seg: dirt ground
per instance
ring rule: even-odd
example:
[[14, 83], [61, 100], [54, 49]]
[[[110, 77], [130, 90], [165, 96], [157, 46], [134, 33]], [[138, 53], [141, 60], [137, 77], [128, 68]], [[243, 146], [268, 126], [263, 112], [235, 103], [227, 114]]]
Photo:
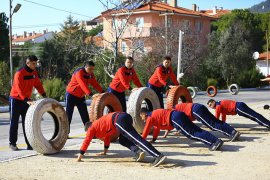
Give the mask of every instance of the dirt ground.
[[[48, 156], [38, 155], [7, 162], [0, 163], [0, 179], [60, 179], [151, 179], [246, 179], [270, 179], [270, 131], [245, 118], [237, 116], [230, 116], [227, 122], [242, 133], [238, 142], [229, 142], [225, 136], [216, 132], [211, 132], [225, 141], [220, 151], [212, 152], [202, 143], [189, 140], [183, 136], [175, 136], [171, 134], [165, 139], [160, 138], [154, 145], [157, 149], [165, 154], [168, 158], [165, 163], [156, 168], [149, 166], [154, 159], [148, 155], [143, 162], [139, 163], [134, 161], [133, 154], [127, 149], [116, 143], [112, 143], [108, 155], [103, 157], [98, 157], [94, 155], [103, 150], [103, 145], [100, 141], [96, 140], [90, 145], [83, 162], [74, 162], [81, 144], [79, 144], [67, 147], [57, 154]], [[265, 110], [253, 107], [257, 111], [263, 114], [270, 120], [270, 110]], [[82, 142], [84, 138], [78, 138], [78, 142]]]

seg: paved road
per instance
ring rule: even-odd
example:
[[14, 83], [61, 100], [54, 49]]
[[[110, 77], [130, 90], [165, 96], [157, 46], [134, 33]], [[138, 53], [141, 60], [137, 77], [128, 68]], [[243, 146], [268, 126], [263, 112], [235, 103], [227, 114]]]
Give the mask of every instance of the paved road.
[[[35, 151], [28, 151], [24, 150], [26, 147], [23, 136], [21, 122], [19, 128], [18, 142], [18, 146], [22, 151], [15, 152], [11, 152], [8, 147], [9, 117], [9, 113], [0, 113], [0, 161], [6, 161], [11, 159], [34, 155], [36, 154]], [[248, 105], [255, 106], [263, 108], [263, 104], [270, 104], [270, 90], [264, 90], [262, 91], [244, 91], [235, 96], [228, 93], [219, 93], [214, 99], [218, 100], [225, 99], [233, 99], [233, 100], [246, 102]], [[78, 112], [76, 108], [75, 109], [71, 126], [71, 131], [70, 135], [74, 138], [68, 140], [65, 147], [76, 144], [81, 143], [83, 139], [84, 135], [83, 126]], [[51, 138], [54, 126], [52, 119], [49, 115], [45, 115], [41, 125], [43, 134], [47, 138]], [[206, 104], [209, 99], [209, 97], [205, 95], [198, 95], [194, 100], [194, 102], [199, 103]]]

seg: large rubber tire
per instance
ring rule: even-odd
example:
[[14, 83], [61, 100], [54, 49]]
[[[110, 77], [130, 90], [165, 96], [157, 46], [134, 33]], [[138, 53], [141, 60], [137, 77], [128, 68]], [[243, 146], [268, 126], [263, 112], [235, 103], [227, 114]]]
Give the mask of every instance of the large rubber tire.
[[[237, 95], [239, 93], [239, 89], [240, 90], [238, 85], [236, 84], [231, 84], [228, 89], [231, 94], [233, 95]], [[235, 90], [234, 91], [234, 89], [235, 89]]]
[[191, 94], [191, 98], [194, 99], [196, 97], [197, 93], [197, 91], [195, 87], [187, 87], [187, 88]]
[[137, 90], [131, 93], [127, 104], [127, 113], [128, 113], [132, 116], [133, 120], [133, 125], [136, 130], [138, 133], [142, 133], [144, 128], [145, 124], [141, 119], [139, 113], [140, 110], [142, 106], [141, 106], [144, 100], [146, 103], [147, 108], [151, 111], [160, 108], [160, 103], [157, 94], [151, 89], [146, 87], [142, 87]]
[[[42, 154], [53, 154], [59, 152], [64, 146], [68, 137], [69, 125], [66, 113], [64, 109], [58, 101], [48, 98], [38, 100], [35, 104], [30, 106], [27, 112], [25, 120], [25, 129], [27, 138], [30, 144], [34, 150]], [[48, 112], [53, 118], [55, 125], [55, 129], [53, 137], [49, 140], [45, 139], [41, 131], [41, 122], [43, 114]]]
[[[217, 94], [217, 88], [214, 86], [209, 86], [206, 91], [208, 96], [211, 97], [215, 97]], [[212, 95], [210, 92], [212, 89], [214, 92]]]
[[[90, 110], [89, 117], [91, 122], [93, 122], [102, 117], [104, 114], [105, 107], [109, 108], [109, 112], [122, 112], [122, 108], [121, 104], [119, 100], [114, 94], [107, 92], [99, 95], [94, 98], [93, 99], [90, 106]], [[118, 139], [119, 135], [120, 134], [116, 134], [116, 135], [111, 136], [111, 141], [114, 142]]]
[[182, 86], [178, 86], [176, 87], [175, 87], [169, 90], [167, 97], [167, 103], [166, 101], [167, 109], [171, 109], [172, 108], [177, 104], [180, 98], [182, 102], [190, 103], [194, 102], [192, 100], [192, 98], [189, 91], [186, 87]]

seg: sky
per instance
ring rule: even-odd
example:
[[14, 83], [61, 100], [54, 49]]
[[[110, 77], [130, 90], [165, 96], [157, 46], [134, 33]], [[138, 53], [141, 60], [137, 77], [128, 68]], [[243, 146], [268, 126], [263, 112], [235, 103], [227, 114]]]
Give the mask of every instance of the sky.
[[[49, 31], [59, 31], [60, 25], [66, 20], [67, 16], [72, 15], [74, 19], [79, 21], [84, 20], [89, 20], [99, 15], [105, 9], [102, 4], [99, 0], [12, 0], [13, 8], [14, 8], [18, 2], [22, 5], [19, 11], [13, 14], [12, 19], [12, 24], [13, 34], [22, 35], [24, 31], [33, 32], [31, 31], [40, 32], [47, 29]], [[191, 9], [193, 3], [198, 5], [200, 10], [213, 9], [214, 6], [221, 7], [225, 9], [241, 9], [248, 8], [254, 5], [264, 1], [265, 0], [178, 0], [178, 6], [186, 8]], [[5, 12], [8, 17], [9, 15], [9, 0], [0, 0], [0, 12]], [[56, 8], [57, 10], [36, 4], [37, 3]], [[100, 0], [104, 2], [107, 0]]]

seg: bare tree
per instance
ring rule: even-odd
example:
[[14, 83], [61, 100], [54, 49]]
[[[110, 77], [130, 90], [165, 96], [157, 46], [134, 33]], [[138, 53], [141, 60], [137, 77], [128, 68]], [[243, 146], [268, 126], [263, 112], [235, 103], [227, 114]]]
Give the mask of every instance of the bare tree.
[[[128, 0], [124, 1], [118, 0], [98, 0], [103, 6], [106, 10], [102, 13], [103, 23], [103, 27], [106, 28], [107, 35], [103, 35], [103, 39], [104, 45], [108, 48], [102, 48], [98, 47], [93, 44], [92, 51], [91, 53], [96, 57], [101, 58], [104, 62], [104, 69], [107, 74], [111, 77], [113, 77], [115, 73], [117, 67], [117, 62], [121, 53], [120, 48], [120, 44], [123, 39], [123, 35], [130, 33], [130, 36], [126, 40], [130, 43], [132, 48], [130, 50], [132, 55], [141, 48], [140, 45], [135, 46], [135, 41], [139, 38], [142, 31], [136, 31], [134, 34], [134, 28], [137, 22], [132, 19], [132, 15], [135, 9], [139, 6], [143, 4], [146, 0]], [[112, 50], [112, 55], [107, 52]], [[109, 32], [108, 29], [111, 29]]]

